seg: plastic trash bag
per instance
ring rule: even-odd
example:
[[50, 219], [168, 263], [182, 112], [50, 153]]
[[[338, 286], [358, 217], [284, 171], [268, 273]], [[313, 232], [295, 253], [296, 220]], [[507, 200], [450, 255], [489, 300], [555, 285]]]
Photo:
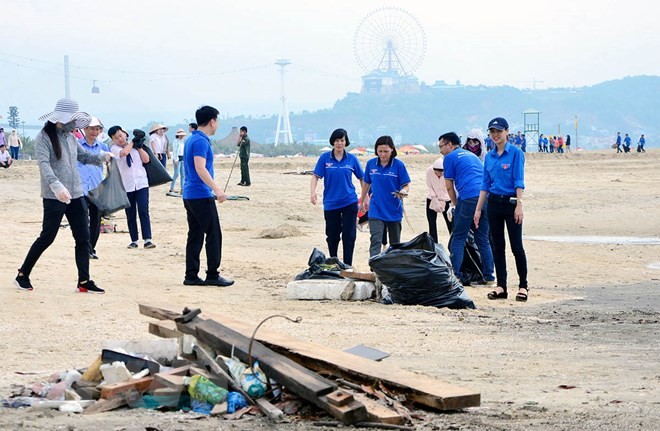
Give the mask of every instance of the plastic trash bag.
[[149, 187], [157, 186], [171, 182], [172, 178], [169, 174], [166, 169], [154, 154], [150, 148], [146, 145], [141, 148], [149, 155], [150, 162], [143, 164], [147, 174]]
[[130, 202], [127, 196], [116, 161], [113, 157], [108, 166], [106, 177], [102, 181], [97, 188], [89, 191], [88, 196], [89, 200], [98, 208], [101, 218], [123, 209], [130, 207]]
[[339, 279], [344, 278], [340, 275], [339, 271], [351, 268], [336, 257], [326, 258], [325, 254], [317, 248], [314, 248], [309, 258], [308, 263], [309, 268], [296, 276], [293, 280], [318, 279]]
[[394, 244], [384, 252], [371, 258], [369, 264], [382, 283], [387, 286], [391, 299], [395, 303], [407, 305], [420, 305], [452, 308], [450, 309], [477, 308], [469, 297], [458, 279], [454, 276], [448, 254], [442, 245], [435, 243], [428, 233], [424, 232], [408, 242]]
[[[481, 256], [474, 237], [474, 230], [470, 229], [465, 243], [464, 252], [464, 257], [460, 272], [462, 273], [463, 280], [461, 280], [465, 285], [472, 284], [486, 284], [485, 278], [481, 270], [482, 266]], [[448, 245], [449, 249], [451, 246], [452, 237], [450, 237]]]

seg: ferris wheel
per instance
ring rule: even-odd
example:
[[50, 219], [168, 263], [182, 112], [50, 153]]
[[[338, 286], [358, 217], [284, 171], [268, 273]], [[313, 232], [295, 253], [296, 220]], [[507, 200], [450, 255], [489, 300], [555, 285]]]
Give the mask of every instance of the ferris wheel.
[[402, 9], [394, 7], [383, 7], [375, 10], [368, 14], [359, 24], [354, 35], [354, 53], [359, 64], [368, 74], [375, 71], [394, 72], [403, 76], [410, 75], [421, 65], [426, 49], [426, 39], [424, 31], [418, 20], [410, 13]]

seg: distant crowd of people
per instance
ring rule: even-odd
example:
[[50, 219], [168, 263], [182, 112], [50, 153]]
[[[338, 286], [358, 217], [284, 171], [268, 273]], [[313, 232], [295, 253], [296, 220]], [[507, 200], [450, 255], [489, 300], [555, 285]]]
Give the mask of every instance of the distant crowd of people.
[[571, 139], [570, 135], [566, 135], [565, 139], [560, 135], [550, 135], [546, 137], [544, 134], [540, 134], [538, 141], [538, 152], [551, 153], [558, 153], [562, 154], [566, 152], [571, 152]]

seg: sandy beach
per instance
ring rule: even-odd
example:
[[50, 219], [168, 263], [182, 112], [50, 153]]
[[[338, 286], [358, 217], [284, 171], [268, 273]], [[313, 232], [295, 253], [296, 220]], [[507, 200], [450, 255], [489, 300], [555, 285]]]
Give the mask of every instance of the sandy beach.
[[[237, 282], [229, 288], [183, 287], [187, 225], [182, 200], [165, 195], [168, 185], [150, 189], [153, 238], [158, 248], [127, 250], [129, 240], [124, 212], [115, 214], [119, 233], [101, 234], [96, 251], [101, 259], [90, 262], [92, 278], [108, 292], [104, 295], [75, 294], [76, 273], [71, 232], [65, 226], [30, 275], [35, 291], [21, 292], [12, 284], [17, 270], [40, 230], [42, 213], [37, 162], [19, 162], [0, 173], [4, 225], [0, 250], [4, 263], [0, 269], [2, 304], [0, 350], [0, 399], [9, 396], [12, 384], [24, 385], [47, 378], [51, 373], [89, 365], [99, 354], [105, 341], [149, 338], [146, 318], [138, 313], [138, 303], [166, 303], [199, 308], [254, 324], [273, 314], [303, 317], [300, 325], [272, 319], [267, 327], [341, 350], [362, 343], [392, 353], [386, 362], [481, 392], [482, 406], [449, 415], [416, 409], [426, 419], [415, 422], [416, 429], [520, 430], [533, 429], [660, 430], [660, 270], [648, 266], [660, 262], [660, 244], [619, 244], [601, 240], [605, 237], [660, 238], [660, 149], [644, 154], [616, 154], [612, 151], [559, 154], [527, 154], [524, 234], [529, 266], [529, 302], [488, 301], [486, 287], [465, 288], [478, 307], [474, 310], [451, 310], [417, 306], [384, 305], [373, 302], [291, 301], [284, 298], [286, 284], [307, 266], [307, 260], [314, 246], [326, 251], [322, 206], [309, 204], [309, 176], [284, 173], [314, 169], [315, 158], [253, 158], [250, 162], [253, 186], [240, 188], [238, 167], [233, 171], [227, 193], [248, 196], [250, 201], [228, 201], [218, 205], [223, 232], [222, 273]], [[251, 417], [232, 422], [216, 419], [188, 420], [184, 413], [163, 413], [140, 410], [121, 410], [93, 416], [68, 415], [60, 412], [0, 409], [0, 429], [144, 430], [147, 425], [161, 430], [232, 429], [318, 430], [308, 420], [269, 426], [267, 419]], [[402, 236], [405, 241], [426, 230], [424, 172], [437, 155], [402, 156], [412, 179], [406, 210], [413, 229], [404, 222]], [[358, 232], [354, 263], [356, 270], [368, 270], [368, 233]], [[601, 237], [600, 244], [533, 240], [532, 237]], [[233, 160], [216, 160], [216, 180], [224, 186]], [[510, 284], [515, 287], [515, 270], [510, 250], [508, 256]], [[446, 245], [449, 235], [440, 224], [440, 241]], [[281, 239], [268, 238], [271, 229], [284, 233]]]

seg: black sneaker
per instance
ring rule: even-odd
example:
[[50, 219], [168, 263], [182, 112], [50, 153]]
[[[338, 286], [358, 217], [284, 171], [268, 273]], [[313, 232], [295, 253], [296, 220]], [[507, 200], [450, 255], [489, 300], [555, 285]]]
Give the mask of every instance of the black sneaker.
[[89, 254], [90, 259], [96, 260], [99, 259], [97, 255], [93, 252], [91, 254], [90, 252], [90, 256]]
[[104, 294], [106, 290], [99, 288], [101, 287], [96, 286], [93, 280], [89, 280], [84, 284], [79, 282], [77, 286], [77, 292], [82, 293], [89, 293]]
[[146, 241], [144, 244], [144, 248], [147, 249], [151, 249], [156, 248], [156, 245], [151, 241]]
[[138, 244], [134, 242], [131, 242], [128, 246], [127, 248], [131, 249], [135, 249], [138, 248]]
[[223, 287], [230, 286], [234, 284], [234, 281], [230, 279], [225, 278], [221, 276], [216, 277], [218, 278], [213, 278], [204, 280], [203, 284], [209, 286], [219, 286]]
[[33, 290], [33, 286], [32, 286], [28, 276], [22, 275], [19, 274], [15, 279], [15, 284], [18, 288], [18, 289], [26, 291], [31, 291]]
[[197, 286], [204, 285], [204, 280], [198, 277], [197, 277], [193, 279], [184, 279], [183, 284], [186, 285], [190, 285]]

